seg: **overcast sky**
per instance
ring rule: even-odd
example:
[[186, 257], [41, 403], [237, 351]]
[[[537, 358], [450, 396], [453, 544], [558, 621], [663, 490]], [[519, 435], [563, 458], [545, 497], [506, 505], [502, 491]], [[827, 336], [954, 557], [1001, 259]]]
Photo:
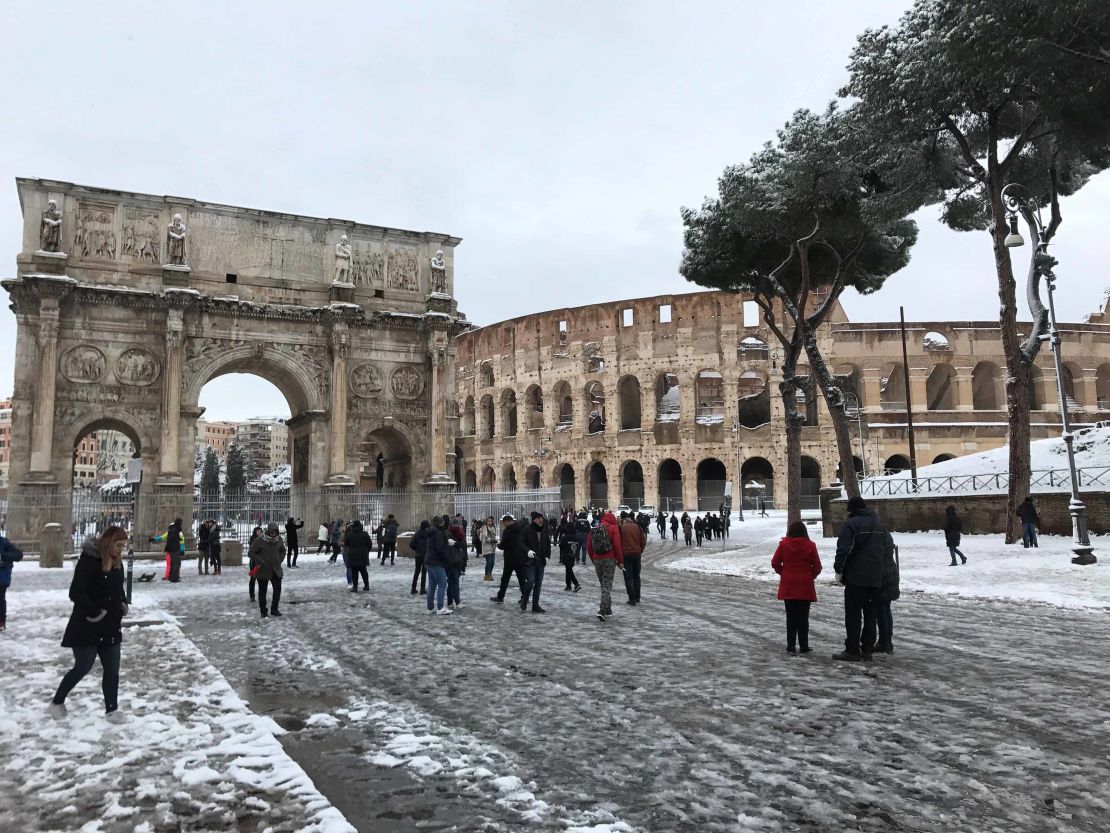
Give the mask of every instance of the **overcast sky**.
[[[472, 3], [4, 3], [0, 15], [0, 92], [0, 251], [12, 276], [22, 222], [13, 178], [36, 177], [457, 235], [456, 289], [462, 311], [482, 324], [549, 308], [696, 289], [677, 274], [681, 248], [680, 206], [699, 204], [726, 165], [745, 161], [799, 107], [822, 108], [841, 84], [855, 36], [865, 28], [894, 22], [908, 3], [891, 0], [792, 0], [788, 2], [486, 2]], [[874, 297], [846, 296], [844, 305], [853, 320], [891, 320], [904, 303], [908, 319], [998, 318], [990, 248], [982, 236], [949, 232], [929, 209], [920, 216], [921, 238], [910, 265]], [[1065, 222], [1057, 238], [1060, 318], [1076, 321], [1096, 308], [1107, 283], [1105, 209], [1110, 197], [1110, 177], [1104, 174], [1064, 205]], [[288, 414], [288, 407], [272, 385], [227, 377], [209, 384], [202, 399], [210, 418], [240, 418], [259, 413]], [[0, 317], [0, 397], [12, 390], [15, 321], [5, 305]]]

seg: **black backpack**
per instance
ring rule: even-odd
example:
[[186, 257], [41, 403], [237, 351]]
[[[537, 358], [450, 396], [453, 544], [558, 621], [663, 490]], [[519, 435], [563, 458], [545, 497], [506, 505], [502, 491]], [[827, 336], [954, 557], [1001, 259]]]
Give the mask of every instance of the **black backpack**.
[[590, 534], [593, 553], [596, 555], [608, 553], [612, 551], [612, 543], [610, 535], [605, 525], [603, 523], [591, 529]]

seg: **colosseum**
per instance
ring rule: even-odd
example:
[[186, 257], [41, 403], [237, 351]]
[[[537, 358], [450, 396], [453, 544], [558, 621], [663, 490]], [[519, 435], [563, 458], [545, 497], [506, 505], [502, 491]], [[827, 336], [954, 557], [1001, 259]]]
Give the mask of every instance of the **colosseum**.
[[[566, 308], [517, 318], [464, 332], [457, 338], [455, 476], [462, 486], [488, 490], [560, 486], [564, 505], [605, 506], [652, 504], [665, 509], [717, 509], [729, 483], [741, 482], [745, 504], [785, 502], [785, 447], [781, 402], [775, 386], [781, 355], [754, 302], [745, 296], [706, 291]], [[1002, 349], [996, 321], [907, 322], [909, 389], [907, 398], [899, 322], [855, 323], [838, 306], [818, 332], [823, 353], [849, 394], [856, 469], [868, 475], [909, 467], [907, 401], [913, 413], [919, 466], [1005, 444], [1006, 424]], [[1061, 324], [1068, 408], [1079, 425], [1110, 418], [1110, 301], [1081, 324]], [[804, 504], [815, 505], [820, 487], [836, 477], [839, 457], [820, 395], [798, 400], [804, 416], [802, 469]], [[1059, 433], [1056, 379], [1051, 353], [1044, 349], [1038, 358], [1033, 395], [1032, 437], [1041, 438]]]

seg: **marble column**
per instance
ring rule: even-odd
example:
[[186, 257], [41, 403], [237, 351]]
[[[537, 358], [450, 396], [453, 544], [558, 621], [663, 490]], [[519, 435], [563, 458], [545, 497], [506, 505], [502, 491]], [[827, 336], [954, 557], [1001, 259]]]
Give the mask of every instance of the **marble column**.
[[170, 310], [165, 337], [165, 367], [163, 382], [160, 481], [181, 480], [180, 467], [180, 437], [182, 370], [184, 337], [180, 311]]
[[347, 388], [347, 361], [349, 350], [349, 333], [345, 324], [335, 324], [331, 333], [332, 371], [330, 391], [329, 436], [329, 468], [328, 485], [352, 486], [353, 482], [346, 471]]
[[38, 350], [38, 372], [35, 386], [34, 417], [29, 479], [53, 481], [52, 461], [54, 413], [56, 392], [58, 320], [59, 312], [57, 299], [45, 298], [41, 302], [39, 315]]

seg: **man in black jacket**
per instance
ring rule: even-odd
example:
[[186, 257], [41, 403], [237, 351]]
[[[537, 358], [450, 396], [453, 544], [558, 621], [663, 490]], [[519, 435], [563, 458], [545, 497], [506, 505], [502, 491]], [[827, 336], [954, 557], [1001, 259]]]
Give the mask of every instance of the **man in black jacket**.
[[182, 536], [182, 518], [176, 518], [167, 530], [164, 550], [169, 559], [169, 581], [175, 583], [180, 581], [181, 552]]
[[1038, 548], [1037, 530], [1039, 519], [1032, 496], [1027, 496], [1016, 512], [1022, 525], [1023, 548]]
[[844, 586], [845, 620], [846, 631], [845, 650], [832, 657], [837, 660], [853, 661], [870, 660], [872, 651], [875, 646], [880, 589], [883, 584], [884, 568], [887, 561], [894, 559], [889, 534], [862, 498], [856, 496], [849, 499], [847, 506], [849, 518], [842, 526], [838, 537], [834, 567], [837, 578]]
[[504, 565], [498, 593], [490, 599], [499, 604], [503, 603], [511, 577], [515, 572], [521, 591], [520, 610], [526, 610], [531, 589], [526, 568], [527, 550], [523, 545], [522, 538], [525, 526], [510, 514], [505, 514], [501, 520], [502, 534], [498, 547], [504, 554]]
[[286, 539], [286, 550], [287, 566], [294, 568], [298, 567], [297, 562], [299, 552], [299, 541], [298, 530], [304, 527], [304, 521], [298, 523], [293, 517], [289, 517], [285, 523]]
[[[543, 514], [539, 512], [531, 512], [531, 523], [523, 530], [522, 543], [527, 555], [527, 576], [531, 591], [532, 613], [544, 613], [545, 611], [540, 605], [540, 597], [546, 565], [551, 555], [552, 547], [550, 528]], [[520, 604], [523, 611], [527, 606], [528, 596], [524, 596]]]

